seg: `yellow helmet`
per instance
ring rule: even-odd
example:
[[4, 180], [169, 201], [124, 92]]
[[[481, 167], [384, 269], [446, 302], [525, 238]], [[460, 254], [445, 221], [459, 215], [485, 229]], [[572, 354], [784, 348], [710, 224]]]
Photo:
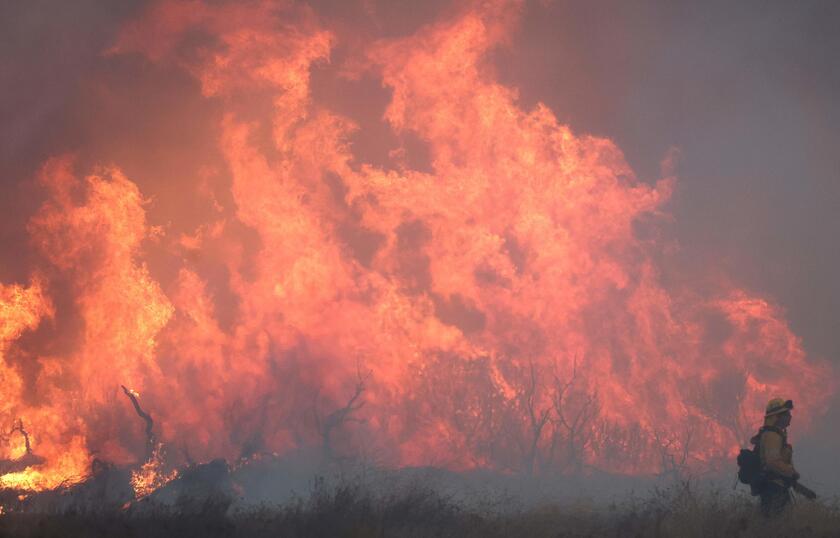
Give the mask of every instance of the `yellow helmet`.
[[765, 417], [781, 414], [789, 411], [793, 409], [793, 400], [784, 400], [780, 398], [774, 398], [769, 401], [766, 407]]

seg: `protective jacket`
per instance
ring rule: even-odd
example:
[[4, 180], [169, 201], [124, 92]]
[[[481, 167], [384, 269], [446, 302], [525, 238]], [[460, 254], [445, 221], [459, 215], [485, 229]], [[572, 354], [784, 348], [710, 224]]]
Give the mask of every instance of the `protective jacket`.
[[785, 430], [772, 426], [763, 426], [758, 435], [753, 438], [753, 443], [758, 443], [762, 470], [767, 480], [783, 487], [788, 487], [797, 474], [793, 464], [793, 450], [791, 445], [787, 443], [787, 436]]

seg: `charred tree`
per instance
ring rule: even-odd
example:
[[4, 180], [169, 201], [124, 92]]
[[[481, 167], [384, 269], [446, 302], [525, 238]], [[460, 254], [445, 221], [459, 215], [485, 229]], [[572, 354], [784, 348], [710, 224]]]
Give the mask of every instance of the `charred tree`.
[[537, 373], [533, 361], [529, 361], [529, 382], [522, 395], [522, 399], [529, 423], [530, 429], [530, 440], [528, 449], [526, 455], [526, 464], [528, 473], [534, 475], [537, 470], [537, 464], [539, 445], [541, 439], [546, 425], [550, 419], [551, 408], [547, 407], [543, 409], [538, 409], [537, 392]]
[[9, 433], [19, 432], [24, 438], [25, 444], [25, 454], [32, 454], [32, 452], [29, 435], [28, 433], [24, 428], [23, 424], [22, 419], [19, 418], [17, 423], [12, 429]]
[[582, 391], [578, 388], [577, 358], [573, 363], [572, 373], [568, 380], [564, 382], [556, 372], [554, 376], [553, 415], [554, 434], [550, 449], [552, 460], [558, 443], [563, 445], [565, 454], [563, 465], [565, 469], [569, 466], [574, 468], [575, 472], [580, 472], [584, 464], [584, 451], [591, 443], [593, 432], [592, 421], [597, 417], [599, 410], [597, 394], [586, 390]]
[[685, 481], [689, 475], [689, 459], [691, 447], [695, 432], [695, 428], [689, 424], [685, 429], [682, 436], [672, 435], [659, 431], [654, 432], [653, 437], [659, 449], [660, 463], [661, 468], [660, 476], [668, 477], [679, 483]]
[[28, 432], [24, 427], [22, 419], [19, 418], [7, 435], [11, 435], [16, 432], [23, 436], [25, 445], [25, 453], [18, 458], [12, 459], [4, 459], [0, 460], [0, 475], [12, 472], [24, 471], [28, 467], [44, 463], [45, 459], [33, 453]]
[[366, 387], [365, 382], [368, 375], [362, 375], [360, 369], [357, 374], [358, 377], [354, 392], [343, 406], [333, 411], [323, 418], [321, 418], [316, 405], [315, 410], [315, 415], [316, 423], [321, 439], [323, 456], [326, 461], [331, 461], [335, 459], [335, 452], [333, 446], [333, 436], [336, 431], [340, 429], [349, 422], [363, 422], [363, 419], [352, 416], [365, 405], [365, 401], [360, 399], [365, 391]]
[[153, 430], [154, 422], [150, 414], [149, 414], [143, 410], [138, 401], [138, 397], [137, 393], [129, 389], [123, 385], [120, 386], [131, 402], [137, 415], [145, 422], [145, 428], [146, 442], [145, 457], [146, 461], [152, 459], [157, 443]]

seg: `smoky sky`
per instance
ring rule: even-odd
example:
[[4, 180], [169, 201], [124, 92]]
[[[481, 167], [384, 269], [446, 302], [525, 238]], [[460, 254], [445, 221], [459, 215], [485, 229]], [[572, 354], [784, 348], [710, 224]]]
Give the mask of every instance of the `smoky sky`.
[[840, 223], [840, 100], [840, 33], [840, 5], [834, 2], [631, 2], [557, 2], [549, 5], [529, 4], [515, 45], [500, 54], [499, 68], [504, 82], [519, 87], [524, 105], [542, 101], [577, 130], [613, 138], [641, 179], [656, 178], [660, 161], [671, 146], [679, 150], [678, 187], [673, 209], [677, 237], [689, 262], [718, 268], [741, 284], [776, 298], [788, 311], [793, 329], [802, 336], [807, 350], [830, 359], [840, 358], [840, 342], [835, 333], [840, 306], [840, 287], [835, 276], [840, 252], [835, 245]]
[[[518, 87], [524, 107], [542, 101], [577, 131], [613, 138], [641, 180], [657, 178], [661, 160], [671, 147], [678, 150], [677, 172], [678, 184], [672, 204], [674, 236], [681, 246], [671, 271], [689, 272], [698, 267], [725, 275], [738, 284], [773, 298], [786, 309], [789, 322], [809, 353], [840, 364], [840, 340], [837, 336], [840, 314], [840, 287], [837, 277], [840, 255], [836, 239], [840, 226], [840, 70], [840, 5], [835, 2], [561, 2], [527, 4], [522, 25], [511, 48], [499, 52], [498, 67], [502, 82]], [[808, 441], [807, 449], [816, 461], [826, 461], [838, 443], [831, 431], [840, 411], [836, 402]]]
[[[738, 285], [772, 298], [785, 308], [789, 322], [808, 352], [840, 366], [840, 285], [836, 276], [840, 258], [836, 235], [840, 229], [840, 18], [840, 4], [832, 1], [788, 2], [561, 1], [527, 1], [513, 39], [490, 57], [499, 81], [518, 90], [522, 107], [531, 108], [541, 101], [576, 131], [614, 139], [641, 180], [653, 182], [661, 176], [660, 162], [676, 149], [677, 190], [669, 208], [673, 218], [670, 231], [680, 250], [665, 271], [688, 272], [699, 266], [728, 277]], [[41, 162], [55, 153], [80, 150], [90, 140], [131, 135], [131, 121], [111, 118], [95, 131], [75, 132], [80, 120], [103, 115], [97, 103], [86, 96], [83, 81], [115, 64], [103, 54], [123, 22], [137, 15], [145, 1], [38, 1], [0, 3], [0, 252], [0, 282], [24, 282], [28, 277], [26, 222], [41, 202], [31, 180]], [[376, 38], [409, 34], [453, 10], [449, 2], [318, 0], [310, 3], [339, 39], [331, 64], [313, 75], [313, 91], [340, 112], [352, 115], [364, 131], [394, 136], [380, 119], [389, 95], [375, 79], [340, 82], [329, 71], [338, 69], [347, 50]], [[128, 62], [118, 65], [128, 85], [144, 76], [141, 68]], [[358, 147], [359, 152], [375, 162], [377, 148]], [[837, 403], [821, 424], [828, 425], [838, 417]], [[175, 94], [191, 83], [169, 79]]]

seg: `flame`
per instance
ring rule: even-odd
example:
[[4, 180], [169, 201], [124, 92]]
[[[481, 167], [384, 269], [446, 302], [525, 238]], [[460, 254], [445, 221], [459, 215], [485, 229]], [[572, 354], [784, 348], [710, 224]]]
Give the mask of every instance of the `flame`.
[[173, 470], [168, 473], [164, 471], [164, 466], [162, 445], [158, 444], [155, 448], [150, 459], [143, 464], [138, 470], [132, 472], [130, 482], [135, 494], [135, 498], [139, 499], [148, 495], [178, 477], [178, 470]]
[[83, 438], [79, 437], [74, 437], [54, 452], [45, 446], [43, 451], [46, 462], [42, 464], [31, 466], [19, 471], [6, 473], [0, 476], [0, 489], [32, 490], [37, 491], [62, 487], [69, 487], [82, 481], [87, 477], [89, 468], [89, 458]]
[[[33, 436], [32, 451], [46, 463], [0, 476], [0, 486], [39, 490], [85, 476], [93, 454], [110, 461], [139, 464], [143, 433], [117, 388], [128, 380], [136, 383], [162, 442], [177, 445], [199, 460], [318, 447], [325, 457], [360, 454], [384, 464], [578, 472], [591, 467], [622, 473], [661, 472], [674, 464], [703, 469], [732, 454], [753, 428], [768, 397], [795, 398], [803, 426], [825, 409], [836, 383], [827, 363], [807, 356], [778, 304], [723, 281], [703, 294], [685, 283], [665, 285], [659, 262], [671, 245], [638, 233], [637, 226], [663, 227], [675, 177], [648, 184], [637, 179], [613, 141], [574, 133], [543, 104], [524, 111], [514, 90], [494, 80], [487, 52], [505, 43], [516, 24], [519, 2], [466, 3], [458, 14], [407, 37], [369, 43], [347, 63], [346, 77], [377, 76], [392, 95], [383, 118], [397, 138], [411, 134], [427, 146], [429, 169], [413, 169], [400, 146], [387, 166], [360, 162], [350, 141], [360, 128], [313, 98], [310, 74], [341, 40], [307, 7], [297, 3], [221, 2], [159, 2], [124, 29], [108, 56], [142, 58], [150, 67], [181, 71], [197, 81], [197, 99], [213, 104], [219, 170], [204, 162], [194, 177], [182, 177], [170, 195], [205, 205], [204, 222], [148, 222], [156, 200], [144, 197], [141, 178], [129, 178], [117, 164], [84, 170], [70, 154], [50, 159], [38, 175], [46, 197], [27, 228], [41, 261], [29, 286], [0, 285], [0, 425], [24, 416]], [[58, 334], [61, 314], [74, 344], [30, 357], [34, 370], [15, 359], [27, 348], [22, 335], [55, 317], [56, 327], [41, 328], [45, 339]], [[171, 480], [160, 449], [131, 476], [138, 498]], [[55, 309], [50, 295], [61, 288], [72, 296], [68, 313]], [[22, 456], [17, 439], [6, 448], [6, 460]], [[183, 150], [183, 160], [204, 158]]]

